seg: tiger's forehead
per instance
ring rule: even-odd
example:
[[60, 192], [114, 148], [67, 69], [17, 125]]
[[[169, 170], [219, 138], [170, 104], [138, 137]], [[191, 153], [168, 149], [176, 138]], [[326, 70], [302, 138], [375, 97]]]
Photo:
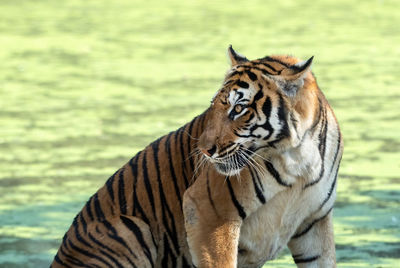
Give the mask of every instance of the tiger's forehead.
[[249, 85], [249, 87], [247, 88], [242, 88], [236, 89], [229, 91], [228, 98], [228, 103], [232, 105], [236, 103], [246, 103], [250, 102], [253, 97], [256, 93], [257, 90], [256, 89], [253, 85]]
[[271, 85], [271, 80], [265, 79], [265, 77], [269, 77], [279, 75], [283, 68], [289, 66], [287, 62], [290, 61], [297, 61], [297, 59], [289, 56], [272, 56], [243, 63], [235, 66], [228, 71], [225, 77], [223, 85], [221, 89], [217, 91], [212, 101], [213, 103], [216, 99], [220, 99], [223, 104], [233, 104], [241, 99], [250, 101], [252, 97], [260, 90], [263, 90], [263, 87], [268, 87], [268, 89], [272, 91], [276, 89], [276, 85]]
[[259, 78], [260, 75], [255, 72], [248, 69], [244, 69], [240, 65], [229, 70], [226, 75], [222, 88], [218, 91], [216, 93], [213, 99], [213, 101], [216, 99], [220, 99], [223, 104], [233, 104], [241, 100], [245, 102], [251, 100], [253, 95], [256, 95], [257, 91], [261, 89]]
[[213, 102], [217, 99], [219, 99], [223, 105], [232, 105], [239, 102], [244, 103], [251, 101], [252, 97], [255, 95], [258, 90], [253, 84], [240, 79], [235, 80], [237, 81], [232, 81], [228, 84], [224, 84], [223, 88], [218, 91], [213, 99]]

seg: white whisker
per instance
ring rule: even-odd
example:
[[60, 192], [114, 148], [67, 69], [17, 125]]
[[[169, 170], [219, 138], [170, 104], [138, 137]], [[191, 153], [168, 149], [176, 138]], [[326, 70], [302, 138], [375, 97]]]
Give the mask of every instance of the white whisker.
[[192, 136], [190, 134], [187, 130], [183, 130], [183, 132], [187, 134], [191, 139], [196, 140], [197, 140], [198, 142], [199, 138], [195, 138]]

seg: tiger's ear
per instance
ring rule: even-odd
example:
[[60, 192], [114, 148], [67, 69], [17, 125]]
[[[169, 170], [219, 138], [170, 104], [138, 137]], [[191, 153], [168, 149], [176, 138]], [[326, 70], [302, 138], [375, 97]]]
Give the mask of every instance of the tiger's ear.
[[244, 56], [238, 53], [236, 53], [232, 47], [232, 45], [230, 45], [227, 52], [230, 62], [232, 67], [241, 63], [246, 62], [249, 60]]
[[302, 88], [304, 84], [304, 81], [306, 74], [310, 69], [314, 56], [313, 56], [306, 61], [302, 61], [295, 64], [281, 71], [280, 75], [283, 79], [280, 84], [285, 94], [291, 97], [295, 96], [298, 90]]

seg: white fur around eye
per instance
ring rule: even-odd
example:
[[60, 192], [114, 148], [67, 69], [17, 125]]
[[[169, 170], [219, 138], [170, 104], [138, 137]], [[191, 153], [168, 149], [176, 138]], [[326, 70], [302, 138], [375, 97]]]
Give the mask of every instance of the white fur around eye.
[[247, 108], [243, 108], [241, 112], [239, 114], [235, 115], [234, 120], [238, 119], [240, 117], [247, 111]]

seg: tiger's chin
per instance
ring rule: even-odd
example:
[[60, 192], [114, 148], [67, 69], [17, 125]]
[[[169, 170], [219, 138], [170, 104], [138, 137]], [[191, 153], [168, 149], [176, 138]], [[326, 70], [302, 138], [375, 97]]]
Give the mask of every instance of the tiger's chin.
[[255, 150], [252, 148], [246, 149], [247, 153], [246, 154], [240, 153], [241, 152], [232, 155], [224, 159], [219, 159], [219, 161], [215, 161], [214, 159], [210, 158], [209, 159], [219, 173], [226, 176], [230, 176], [239, 175], [243, 168], [247, 166], [250, 162]]

